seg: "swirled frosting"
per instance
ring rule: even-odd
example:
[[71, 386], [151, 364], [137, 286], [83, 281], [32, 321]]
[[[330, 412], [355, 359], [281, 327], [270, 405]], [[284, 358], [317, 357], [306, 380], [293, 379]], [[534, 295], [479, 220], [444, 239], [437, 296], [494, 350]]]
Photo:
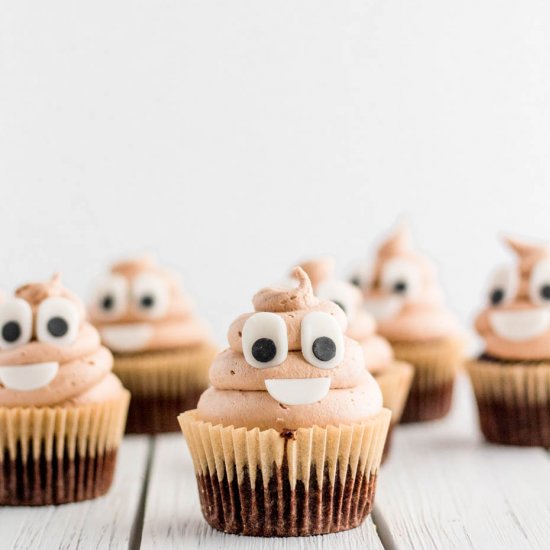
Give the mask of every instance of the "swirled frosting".
[[496, 271], [489, 287], [487, 306], [476, 317], [475, 328], [484, 341], [486, 353], [499, 359], [525, 361], [550, 360], [550, 246], [507, 238], [505, 242], [516, 256], [518, 262], [513, 266], [506, 266]]
[[[266, 288], [257, 293], [253, 300], [255, 312], [242, 315], [233, 322], [228, 331], [229, 348], [219, 354], [210, 369], [210, 381], [213, 386], [204, 392], [198, 404], [198, 415], [203, 421], [238, 427], [285, 430], [293, 430], [303, 427], [335, 425], [360, 422], [381, 411], [382, 397], [378, 386], [370, 374], [365, 370], [362, 349], [355, 341], [342, 335], [347, 323], [345, 313], [335, 304], [315, 296], [308, 277], [301, 268], [296, 268], [293, 274], [300, 284], [293, 289]], [[275, 366], [257, 368], [246, 362], [244, 345], [248, 345], [243, 336], [248, 320], [261, 313], [270, 313], [279, 319], [271, 319], [284, 326], [284, 361]], [[343, 346], [341, 362], [331, 368], [318, 367], [306, 360], [306, 350], [302, 349], [303, 325], [312, 319], [317, 313], [338, 332]], [[259, 333], [257, 342], [273, 336]]]
[[362, 284], [366, 308], [377, 320], [379, 333], [390, 341], [423, 341], [459, 335], [461, 331], [454, 316], [445, 308], [433, 265], [427, 258], [417, 252], [412, 245], [410, 233], [406, 225], [401, 225], [378, 249], [372, 271]]
[[370, 372], [377, 373], [389, 367], [394, 359], [393, 350], [386, 339], [377, 334], [377, 325], [373, 316], [366, 312], [363, 307], [363, 300], [361, 292], [355, 285], [334, 278], [335, 264], [334, 259], [326, 257], [303, 261], [300, 265], [308, 275], [316, 293], [321, 295], [321, 297], [335, 302], [344, 309], [348, 319], [348, 326], [346, 335], [359, 343], [363, 350], [366, 367]]
[[[62, 286], [57, 275], [50, 282], [34, 283], [20, 287], [15, 293], [15, 300], [6, 299], [0, 306], [2, 341], [0, 348], [0, 406], [11, 407], [69, 406], [112, 399], [124, 391], [118, 378], [111, 373], [113, 360], [109, 351], [100, 344], [99, 334], [85, 319], [85, 309], [83, 303], [71, 292]], [[71, 340], [58, 344], [52, 335], [47, 339], [45, 329], [51, 328], [56, 335], [60, 335], [64, 326], [75, 332]], [[29, 308], [22, 301], [30, 306], [29, 317], [17, 318], [17, 308], [10, 306], [14, 303], [24, 311]], [[21, 334], [28, 330], [28, 337], [22, 339], [20, 343], [4, 340]], [[46, 313], [44, 306], [49, 298], [61, 298], [60, 302], [50, 303]], [[67, 308], [72, 315], [65, 315]], [[15, 323], [19, 327], [14, 333]]]
[[103, 341], [112, 351], [121, 353], [168, 349], [199, 345], [209, 340], [209, 333], [206, 327], [195, 315], [189, 299], [182, 293], [178, 279], [172, 272], [157, 266], [149, 256], [118, 263], [112, 266], [109, 274], [99, 286], [89, 309], [90, 317], [93, 323], [99, 330]]

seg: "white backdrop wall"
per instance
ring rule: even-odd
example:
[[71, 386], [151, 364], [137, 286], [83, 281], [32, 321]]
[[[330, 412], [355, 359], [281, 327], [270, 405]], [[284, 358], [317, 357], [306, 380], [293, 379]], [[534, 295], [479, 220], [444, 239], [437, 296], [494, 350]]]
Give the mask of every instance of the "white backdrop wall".
[[450, 305], [467, 324], [480, 302], [483, 285], [491, 266], [508, 258], [496, 238], [498, 230], [550, 240], [550, 4], [545, 0], [518, 2], [509, 0], [419, 1], [373, 0], [328, 1], [99, 0], [89, 3], [0, 0], [0, 286], [9, 291], [20, 283], [62, 271], [67, 284], [84, 294], [110, 260], [149, 250], [181, 272], [186, 286], [221, 343], [229, 320], [248, 309], [253, 291], [278, 278], [298, 259], [320, 253], [333, 253], [343, 274], [402, 213], [408, 215], [420, 246], [437, 260]]

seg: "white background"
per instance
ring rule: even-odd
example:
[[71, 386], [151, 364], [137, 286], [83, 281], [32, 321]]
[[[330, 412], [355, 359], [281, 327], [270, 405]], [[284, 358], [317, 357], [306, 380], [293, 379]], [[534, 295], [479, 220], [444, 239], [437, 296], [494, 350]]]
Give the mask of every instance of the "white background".
[[191, 0], [0, 1], [0, 286], [9, 291], [16, 285], [62, 270], [67, 284], [83, 294], [111, 260], [143, 251], [154, 251], [162, 261], [177, 268], [221, 344], [229, 321], [248, 308], [254, 290], [281, 277], [296, 260], [320, 253], [334, 253], [343, 275], [353, 262], [364, 258], [375, 241], [404, 213], [410, 218], [418, 244], [438, 262], [449, 304], [467, 324], [480, 303], [484, 282], [492, 266], [508, 257], [496, 237], [499, 230], [550, 240], [550, 2], [541, 1], [464, 0], [395, 1]]

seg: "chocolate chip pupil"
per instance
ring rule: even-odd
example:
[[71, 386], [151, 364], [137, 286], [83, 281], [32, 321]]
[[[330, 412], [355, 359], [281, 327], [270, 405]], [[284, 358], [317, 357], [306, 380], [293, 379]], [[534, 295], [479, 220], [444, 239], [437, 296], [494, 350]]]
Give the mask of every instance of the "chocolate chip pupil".
[[112, 309], [114, 306], [114, 300], [113, 296], [109, 295], [106, 295], [103, 299], [101, 304], [103, 309], [108, 311]]
[[350, 283], [355, 286], [359, 287], [361, 286], [361, 282], [359, 277], [355, 276], [350, 279]]
[[549, 300], [550, 298], [550, 284], [546, 284], [542, 286], [540, 290], [541, 297], [546, 300]]
[[332, 301], [338, 306], [346, 313], [346, 309], [343, 304], [339, 301], [335, 300]]
[[315, 356], [319, 360], [324, 362], [329, 361], [335, 357], [336, 353], [336, 344], [331, 338], [323, 336], [315, 339], [312, 345], [312, 350]]
[[404, 281], [397, 281], [394, 285], [393, 287], [393, 291], [397, 293], [404, 293], [407, 289], [407, 283]]
[[149, 308], [153, 306], [155, 301], [153, 296], [149, 295], [144, 295], [146, 296], [141, 297], [140, 302], [141, 306], [145, 308]]
[[21, 334], [21, 328], [18, 322], [14, 321], [9, 321], [3, 325], [2, 330], [2, 336], [5, 341], [11, 343], [17, 341]]
[[491, 293], [490, 298], [491, 302], [493, 305], [497, 305], [501, 303], [503, 301], [504, 297], [504, 293], [503, 289], [499, 288], [495, 288]]
[[274, 341], [268, 338], [260, 338], [254, 342], [251, 352], [253, 357], [259, 362], [266, 363], [274, 359], [277, 353], [277, 349]]
[[65, 335], [68, 331], [68, 324], [66, 320], [60, 317], [54, 317], [49, 320], [47, 324], [47, 328], [50, 334], [55, 337], [61, 337]]

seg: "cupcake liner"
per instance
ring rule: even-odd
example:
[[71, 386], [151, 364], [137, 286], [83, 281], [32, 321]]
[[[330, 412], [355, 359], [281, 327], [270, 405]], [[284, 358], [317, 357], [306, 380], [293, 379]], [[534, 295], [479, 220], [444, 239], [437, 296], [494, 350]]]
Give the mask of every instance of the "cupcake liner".
[[463, 349], [463, 341], [455, 338], [449, 338], [423, 342], [391, 342], [397, 359], [410, 363], [414, 368], [414, 375], [410, 391], [402, 415], [401, 422], [412, 422], [432, 420], [444, 417], [451, 408], [454, 380], [461, 364]]
[[178, 418], [193, 459], [203, 515], [211, 526], [223, 532], [256, 536], [306, 536], [341, 531], [355, 527], [360, 524], [372, 509], [377, 477], [391, 414], [390, 410], [385, 409], [361, 424], [306, 428], [280, 433], [273, 429], [266, 430], [226, 427], [198, 420], [196, 410], [183, 413]]
[[382, 391], [384, 406], [392, 411], [392, 417], [383, 453], [382, 462], [387, 459], [390, 449], [393, 433], [394, 426], [399, 423], [410, 388], [412, 382], [414, 371], [413, 367], [407, 363], [395, 361], [388, 367], [379, 373], [374, 373], [374, 376]]
[[0, 505], [47, 505], [80, 501], [103, 495], [109, 488], [112, 481], [118, 447], [123, 434], [130, 394], [125, 390], [118, 399], [101, 403], [95, 403], [77, 406], [28, 408], [20, 407], [14, 408], [0, 407]]
[[132, 395], [126, 433], [153, 433], [178, 431], [177, 415], [183, 411], [196, 407], [200, 395], [208, 387], [208, 370], [217, 352], [211, 344], [204, 344], [189, 348], [152, 351], [128, 354], [115, 354], [115, 358], [113, 371]]
[[477, 402], [479, 412], [480, 428], [486, 439], [491, 442], [512, 445], [550, 447], [550, 362], [530, 363], [499, 362], [495, 360], [476, 360], [468, 363], [467, 367]]

